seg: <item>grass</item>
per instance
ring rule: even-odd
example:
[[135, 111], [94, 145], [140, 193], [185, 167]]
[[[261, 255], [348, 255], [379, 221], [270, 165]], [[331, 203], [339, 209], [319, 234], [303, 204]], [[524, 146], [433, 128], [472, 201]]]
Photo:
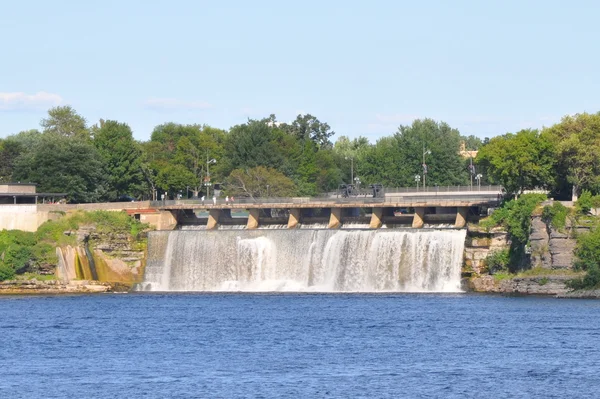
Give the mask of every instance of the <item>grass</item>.
[[16, 276], [16, 280], [30, 280], [47, 281], [56, 280], [56, 276], [55, 274], [47, 275], [42, 275], [42, 274], [26, 272], [26, 273], [19, 275]]

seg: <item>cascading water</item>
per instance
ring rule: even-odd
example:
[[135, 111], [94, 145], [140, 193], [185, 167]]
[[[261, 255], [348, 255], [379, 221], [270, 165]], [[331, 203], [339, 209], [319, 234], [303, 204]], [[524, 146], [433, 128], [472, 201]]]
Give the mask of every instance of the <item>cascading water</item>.
[[421, 230], [407, 229], [353, 230], [303, 229], [297, 230], [269, 229], [265, 230], [243, 230], [198, 231], [188, 230], [150, 232], [149, 237], [149, 252], [144, 282], [138, 288], [153, 291], [302, 291], [325, 292], [460, 292], [460, 274], [466, 230]]

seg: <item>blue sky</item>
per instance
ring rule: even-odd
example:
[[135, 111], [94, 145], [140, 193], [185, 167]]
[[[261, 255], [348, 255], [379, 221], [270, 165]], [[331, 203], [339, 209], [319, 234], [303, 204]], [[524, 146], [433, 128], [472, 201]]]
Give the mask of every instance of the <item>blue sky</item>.
[[154, 126], [163, 122], [202, 123], [224, 128], [275, 113], [280, 121], [290, 121], [299, 113], [310, 113], [329, 123], [339, 136], [365, 136], [374, 142], [377, 138], [394, 133], [399, 124], [409, 124], [414, 118], [429, 117], [447, 122], [464, 134], [488, 137], [528, 127], [550, 126], [566, 114], [600, 111], [599, 3], [594, 1], [386, 1], [178, 1], [0, 1], [0, 28], [2, 60], [0, 64], [0, 137], [38, 126], [50, 106], [70, 104], [92, 124], [103, 118], [129, 123], [138, 139], [147, 141]]

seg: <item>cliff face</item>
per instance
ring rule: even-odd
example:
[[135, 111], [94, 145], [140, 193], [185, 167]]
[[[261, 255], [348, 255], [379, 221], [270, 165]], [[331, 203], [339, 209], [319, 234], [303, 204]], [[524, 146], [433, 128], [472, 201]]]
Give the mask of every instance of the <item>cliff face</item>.
[[531, 246], [531, 263], [532, 267], [540, 267], [548, 269], [572, 269], [574, 264], [574, 251], [576, 244], [574, 233], [577, 228], [571, 225], [568, 219], [564, 231], [559, 231], [549, 226], [542, 220], [541, 216], [532, 216], [530, 240]]
[[502, 229], [496, 228], [488, 232], [477, 226], [468, 226], [464, 252], [464, 272], [480, 274], [486, 272], [484, 259], [492, 252], [510, 247], [510, 244], [508, 237], [508, 233]]
[[77, 246], [60, 247], [56, 249], [58, 258], [57, 277], [63, 282], [68, 282], [72, 280], [92, 280], [111, 283], [124, 286], [131, 286], [141, 280], [145, 263], [145, 244], [132, 241], [128, 235], [124, 234], [97, 232], [94, 226], [85, 226], [75, 231], [68, 231], [64, 233], [70, 235], [75, 234], [77, 238]]

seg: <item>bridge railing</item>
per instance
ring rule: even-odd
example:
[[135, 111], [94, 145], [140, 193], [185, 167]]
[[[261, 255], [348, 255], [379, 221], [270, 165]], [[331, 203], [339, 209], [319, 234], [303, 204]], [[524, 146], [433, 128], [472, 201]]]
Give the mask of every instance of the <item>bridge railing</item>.
[[322, 205], [329, 204], [333, 205], [338, 204], [356, 204], [357, 208], [363, 205], [402, 203], [425, 203], [434, 201], [442, 203], [459, 201], [495, 203], [501, 201], [501, 195], [494, 193], [475, 193], [461, 194], [449, 192], [433, 192], [428, 195], [414, 195], [417, 193], [397, 193], [397, 195], [392, 194], [388, 196], [375, 198], [371, 196], [341, 197], [332, 196], [314, 197], [279, 197], [257, 198], [237, 198], [233, 201], [227, 201], [223, 198], [212, 199], [203, 201], [198, 199], [151, 201], [150, 207], [164, 207], [194, 205], [205, 205], [209, 206], [214, 205], [234, 205], [238, 204], [259, 205], [266, 205], [273, 204], [289, 206], [296, 204], [309, 204]]

